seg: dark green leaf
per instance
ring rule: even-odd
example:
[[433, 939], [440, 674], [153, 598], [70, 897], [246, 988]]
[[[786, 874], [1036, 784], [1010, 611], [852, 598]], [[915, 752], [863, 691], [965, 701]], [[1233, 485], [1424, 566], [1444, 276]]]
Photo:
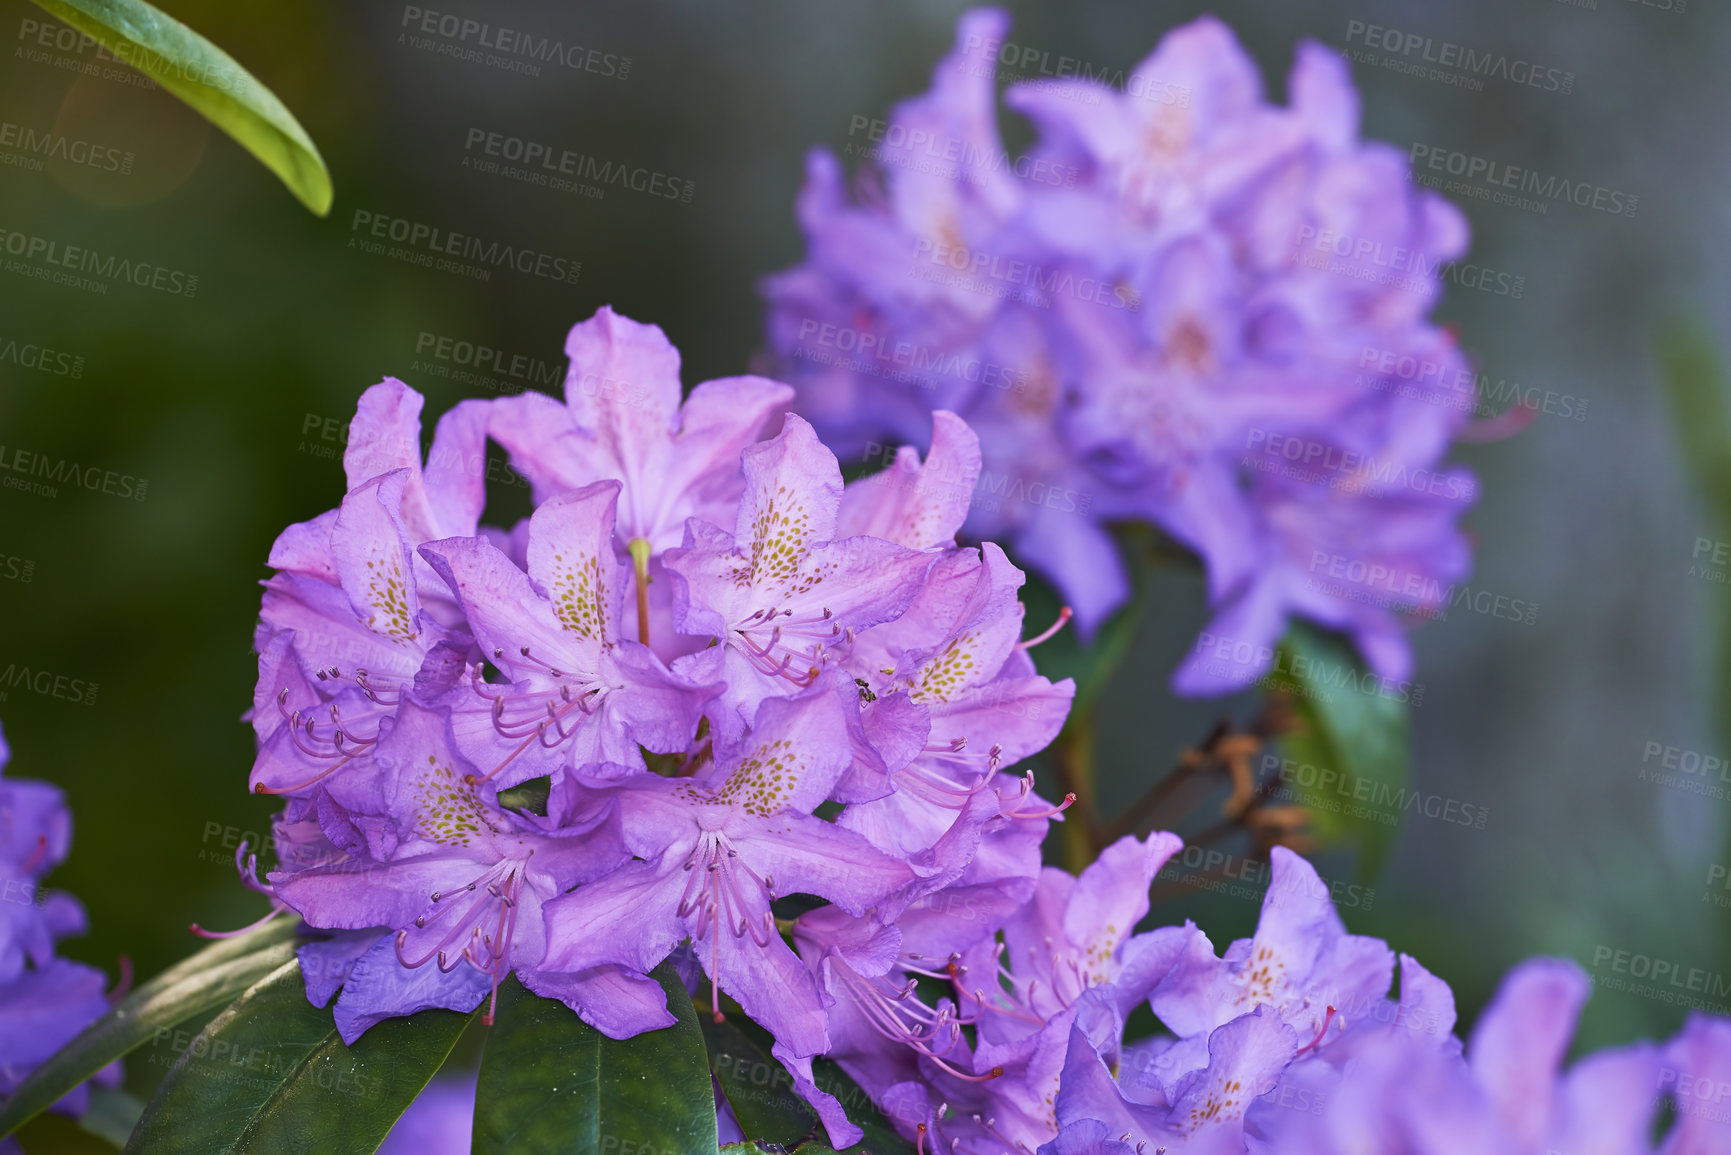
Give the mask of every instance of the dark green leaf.
[[[852, 1155], [912, 1155], [913, 1145], [901, 1137], [880, 1113], [867, 1094], [832, 1061], [821, 1058], [813, 1060], [814, 1081], [818, 1087], [836, 1098], [851, 1121], [863, 1130], [864, 1136], [859, 1144], [846, 1149]], [[800, 1148], [802, 1155], [819, 1155], [825, 1148], [809, 1146]]]
[[148, 76], [236, 140], [282, 180], [289, 190], [312, 212], [323, 217], [330, 208], [333, 192], [329, 173], [317, 149], [301, 125], [275, 95], [222, 50], [180, 22], [141, 0], [35, 0], [43, 9], [104, 46], [120, 60]]
[[144, 1107], [144, 1103], [123, 1090], [97, 1086], [90, 1089], [88, 1110], [77, 1119], [78, 1127], [108, 1141], [117, 1149], [122, 1148], [136, 1126]]
[[707, 1014], [697, 1016], [708, 1048], [710, 1067], [747, 1138], [792, 1147], [812, 1135], [818, 1123], [816, 1113], [796, 1094], [791, 1077], [773, 1056], [739, 1028], [740, 1016], [731, 1015], [719, 1025]]
[[32, 1073], [7, 1101], [0, 1115], [0, 1135], [8, 1134], [104, 1067], [152, 1038], [168, 1041], [175, 1026], [228, 1001], [294, 957], [297, 920], [280, 918], [249, 934], [215, 942], [135, 990]]
[[[711, 1049], [711, 1063], [748, 1138], [788, 1146], [787, 1142], [753, 1130], [740, 1114], [728, 1082], [730, 1074], [738, 1084], [750, 1084], [751, 1090], [741, 1097], [757, 1096], [754, 1106], [761, 1108], [767, 1096], [784, 1096], [802, 1105], [808, 1125], [800, 1134], [814, 1137], [796, 1148], [804, 1155], [828, 1150], [814, 1138], [828, 1135], [816, 1128], [817, 1114], [791, 1091], [791, 1080], [772, 1054], [773, 1036], [752, 1020], [730, 999], [723, 997], [723, 1008], [727, 1015], [721, 1034], [711, 1034], [712, 1018], [700, 1011], [699, 1017]], [[885, 1120], [868, 1095], [831, 1060], [820, 1057], [812, 1060], [815, 1085], [835, 1098], [851, 1120], [865, 1132], [860, 1143], [846, 1149], [851, 1155], [911, 1155], [912, 1145], [903, 1140]], [[746, 1048], [747, 1062], [766, 1064], [746, 1071], [725, 1072], [718, 1054], [736, 1054], [738, 1048]], [[724, 1040], [730, 1045], [717, 1050], [717, 1040]]]
[[717, 1151], [717, 1136], [713, 1093], [703, 1038], [690, 997], [672, 967], [665, 962], [652, 973], [667, 991], [669, 1008], [679, 1021], [673, 1026], [622, 1041], [612, 1040], [584, 1023], [565, 1004], [533, 995], [513, 978], [501, 987], [497, 1019], [487, 1037], [480, 1071], [473, 1148], [476, 1155], [498, 1152], [555, 1151], [591, 1155], [615, 1155], [622, 1151], [646, 1151], [667, 1155]]
[[291, 961], [253, 986], [212, 1021], [180, 1056], [151, 1100], [125, 1151], [150, 1153], [313, 1152], [335, 1154], [373, 1152], [403, 1112], [439, 1068], [474, 1014], [428, 1010], [376, 1024], [351, 1049], [339, 1038], [331, 1010], [313, 1007], [307, 1000], [298, 962]]
[[1278, 664], [1269, 684], [1290, 692], [1300, 728], [1280, 741], [1284, 758], [1315, 767], [1317, 772], [1290, 775], [1286, 786], [1293, 800], [1310, 808], [1314, 828], [1324, 844], [1348, 844], [1358, 847], [1360, 873], [1371, 878], [1379, 871], [1412, 793], [1407, 789], [1410, 754], [1408, 700], [1414, 693], [1410, 683], [1390, 682], [1367, 670], [1351, 646], [1341, 638], [1302, 623], [1294, 623], [1282, 643]]

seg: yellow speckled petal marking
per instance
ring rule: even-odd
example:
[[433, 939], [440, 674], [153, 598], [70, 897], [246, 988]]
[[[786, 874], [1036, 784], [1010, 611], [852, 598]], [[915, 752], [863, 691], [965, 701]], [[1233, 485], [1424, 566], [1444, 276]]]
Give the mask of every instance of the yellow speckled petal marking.
[[399, 552], [387, 550], [381, 556], [366, 560], [366, 584], [368, 601], [372, 611], [367, 618], [367, 627], [375, 632], [405, 642], [414, 640], [418, 635], [409, 603], [407, 585]]
[[583, 639], [608, 643], [612, 640], [605, 602], [602, 563], [598, 555], [563, 552], [554, 554], [554, 571], [550, 585], [554, 612], [566, 630]]
[[778, 486], [774, 496], [760, 496], [757, 515], [753, 522], [749, 569], [736, 570], [735, 579], [739, 584], [757, 586], [788, 583], [797, 576], [809, 550], [812, 527], [809, 513], [786, 486]]
[[954, 700], [962, 694], [971, 683], [977, 670], [976, 651], [979, 637], [971, 632], [957, 636], [921, 667], [916, 676], [918, 684], [909, 696], [916, 702], [946, 702]]
[[1230, 1120], [1240, 1118], [1248, 1106], [1249, 1089], [1241, 1080], [1226, 1078], [1223, 1072], [1212, 1075], [1213, 1084], [1206, 1099], [1191, 1108], [1187, 1118], [1179, 1125], [1188, 1134], [1208, 1123], [1218, 1120]]
[[493, 824], [487, 809], [476, 795], [473, 787], [451, 768], [429, 754], [426, 765], [415, 778], [416, 829], [425, 839], [449, 846], [469, 846], [478, 835], [502, 833]]
[[1282, 1001], [1278, 996], [1285, 986], [1285, 963], [1272, 949], [1259, 945], [1239, 979], [1243, 992], [1240, 998], [1241, 1004], [1253, 1006], [1258, 1003], [1266, 1002], [1279, 1006]]
[[713, 793], [701, 793], [688, 787], [684, 791], [686, 797], [703, 803], [739, 805], [751, 813], [768, 817], [782, 810], [793, 793], [801, 766], [788, 739], [780, 739], [761, 746], [739, 763], [722, 786]]

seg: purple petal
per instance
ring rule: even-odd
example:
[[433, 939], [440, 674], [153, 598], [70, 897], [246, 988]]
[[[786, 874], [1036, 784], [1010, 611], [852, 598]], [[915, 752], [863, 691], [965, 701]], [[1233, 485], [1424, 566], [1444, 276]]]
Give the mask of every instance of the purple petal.
[[448, 973], [441, 972], [435, 961], [414, 969], [404, 967], [398, 959], [393, 938], [386, 935], [355, 963], [334, 1008], [334, 1021], [345, 1044], [351, 1045], [374, 1024], [386, 1019], [407, 1016], [428, 1008], [471, 1012], [492, 990], [492, 978], [461, 961]]
[[575, 973], [518, 968], [517, 975], [523, 985], [538, 995], [565, 1003], [586, 1023], [614, 1040], [628, 1039], [644, 1032], [674, 1025], [678, 1021], [668, 1008], [666, 991], [658, 981], [617, 966], [601, 966]]

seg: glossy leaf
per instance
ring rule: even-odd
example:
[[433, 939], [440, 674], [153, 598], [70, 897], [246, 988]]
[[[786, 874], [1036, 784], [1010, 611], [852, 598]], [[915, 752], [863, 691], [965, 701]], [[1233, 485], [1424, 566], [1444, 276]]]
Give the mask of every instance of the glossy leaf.
[[316, 1008], [307, 1000], [298, 961], [290, 961], [250, 988], [205, 1027], [180, 1056], [149, 1103], [125, 1151], [151, 1154], [314, 1151], [327, 1155], [373, 1152], [444, 1061], [474, 1015], [434, 1009], [376, 1024], [350, 1048], [341, 1041], [330, 1008]]
[[144, 1103], [123, 1090], [97, 1086], [90, 1089], [88, 1110], [76, 1120], [80, 1128], [109, 1142], [117, 1149], [122, 1148], [136, 1126], [144, 1107]]
[[620, 1151], [690, 1154], [718, 1149], [713, 1091], [703, 1039], [690, 998], [672, 966], [664, 962], [652, 974], [665, 988], [676, 1025], [622, 1041], [613, 1040], [585, 1024], [565, 1004], [533, 995], [513, 978], [500, 988], [498, 1013], [486, 1041], [479, 1078], [473, 1148], [476, 1155], [529, 1151], [556, 1151], [587, 1155], [616, 1155]]
[[297, 920], [280, 918], [249, 934], [215, 942], [135, 990], [37, 1069], [10, 1095], [0, 1116], [0, 1135], [7, 1135], [107, 1065], [152, 1038], [166, 1038], [175, 1026], [230, 1000], [294, 957]]
[[34, 0], [55, 17], [104, 46], [122, 62], [142, 72], [228, 134], [272, 171], [309, 210], [322, 217], [328, 212], [334, 195], [329, 173], [312, 139], [276, 96], [221, 49], [185, 25], [141, 0]]
[[1284, 796], [1310, 808], [1313, 828], [1324, 844], [1357, 846], [1360, 873], [1371, 878], [1380, 870], [1405, 811], [1417, 796], [1408, 788], [1410, 750], [1408, 701], [1414, 693], [1410, 683], [1389, 682], [1368, 671], [1351, 646], [1342, 638], [1296, 622], [1284, 638], [1272, 684], [1290, 693], [1299, 728], [1280, 742], [1283, 757], [1316, 770], [1289, 775]]
[[[818, 1087], [836, 1098], [852, 1122], [865, 1133], [860, 1143], [846, 1149], [849, 1155], [913, 1155], [913, 1144], [901, 1137], [882, 1115], [866, 1093], [832, 1061], [820, 1058], [813, 1061], [814, 1081]], [[820, 1155], [827, 1148], [809, 1145], [800, 1149], [803, 1155]]]
[[730, 1014], [724, 1022], [716, 1023], [711, 1015], [700, 1014], [698, 1018], [708, 1050], [710, 1067], [746, 1138], [791, 1148], [810, 1137], [819, 1123], [815, 1112], [796, 1092], [789, 1074], [767, 1049], [740, 1028], [740, 1016]]
[[[724, 995], [723, 1008], [728, 1017], [719, 1025], [700, 1007], [698, 1016], [710, 1049], [710, 1064], [747, 1138], [813, 1155], [831, 1150], [818, 1140], [828, 1137], [818, 1123], [816, 1112], [793, 1092], [791, 1078], [772, 1054], [773, 1037]], [[821, 1057], [813, 1059], [813, 1078], [818, 1087], [835, 1097], [849, 1118], [865, 1132], [860, 1143], [845, 1149], [849, 1155], [912, 1155], [914, 1147], [896, 1133], [865, 1092], [832, 1061]], [[795, 1127], [795, 1116], [805, 1124]]]

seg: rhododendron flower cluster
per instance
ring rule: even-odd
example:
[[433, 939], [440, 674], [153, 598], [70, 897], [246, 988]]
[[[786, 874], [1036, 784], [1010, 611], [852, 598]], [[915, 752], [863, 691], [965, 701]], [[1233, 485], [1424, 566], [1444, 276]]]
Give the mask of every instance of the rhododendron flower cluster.
[[[899, 913], [957, 890], [1006, 912], [1031, 894], [1051, 805], [1005, 771], [1050, 743], [1065, 719], [1073, 687], [1037, 675], [1022, 637], [1021, 574], [995, 546], [956, 546], [969, 491], [949, 479], [979, 471], [978, 439], [959, 419], [941, 414], [929, 457], [906, 453], [886, 472], [850, 487], [781, 384], [750, 377], [704, 382], [682, 399], [678, 356], [661, 331], [604, 310], [571, 331], [566, 404], [538, 394], [460, 404], [442, 418], [422, 460], [417, 393], [391, 379], [363, 395], [344, 456], [349, 490], [337, 509], [286, 530], [272, 550], [257, 639], [261, 670], [252, 718], [260, 747], [251, 788], [288, 800], [274, 831], [279, 868], [250, 882], [330, 936], [301, 947], [309, 993], [351, 1042], [380, 1020], [433, 1007], [473, 1009], [509, 974], [616, 1039], [672, 1024], [663, 988], [646, 973], [688, 943], [718, 1014], [725, 994], [776, 1036], [775, 1050], [838, 1137], [858, 1133], [810, 1079], [810, 1058], [833, 1050], [836, 968], [812, 957], [774, 904], [796, 894], [893, 936]], [[489, 437], [533, 485], [534, 514], [510, 530], [480, 527]], [[891, 1031], [922, 1041], [931, 1025], [899, 1022]]]
[[1465, 250], [1469, 231], [1458, 209], [1414, 183], [1398, 148], [1359, 141], [1359, 101], [1340, 53], [1310, 42], [1299, 47], [1285, 108], [1265, 101], [1256, 66], [1221, 22], [1206, 17], [1171, 31], [1120, 87], [1079, 76], [1011, 84], [1004, 100], [1033, 123], [1036, 139], [1026, 155], [1010, 155], [997, 130], [995, 80], [1008, 17], [987, 8], [963, 16], [953, 51], [936, 68], [931, 89], [853, 136], [848, 150], [866, 156], [850, 202], [839, 160], [823, 148], [811, 153], [797, 212], [809, 246], [805, 264], [766, 280], [769, 342], [779, 371], [798, 388], [797, 407], [841, 453], [874, 455], [882, 442], [924, 442], [935, 410], [960, 413], [981, 436], [984, 466], [966, 526], [972, 536], [996, 539], [1059, 586], [1089, 632], [1129, 598], [1130, 578], [1107, 527], [1114, 521], [1150, 521], [1203, 560], [1213, 622], [1173, 679], [1179, 693], [1208, 694], [1244, 687], [1266, 671], [1290, 615], [1351, 635], [1376, 673], [1394, 681], [1410, 676], [1409, 627], [1440, 609], [1470, 563], [1458, 517], [1477, 495], [1473, 476], [1441, 462], [1476, 410], [1473, 372], [1449, 334], [1426, 321], [1451, 262]]
[[[84, 907], [70, 894], [45, 889], [41, 881], [69, 855], [72, 832], [71, 816], [63, 792], [46, 782], [0, 777], [0, 1101], [13, 1092], [26, 1076], [109, 1008], [106, 976], [96, 968], [56, 956], [55, 941], [87, 931]], [[90, 1093], [86, 1083], [67, 1095], [56, 1108], [75, 1115], [85, 1111]], [[120, 1081], [119, 1063], [105, 1067], [96, 1080], [109, 1087]], [[10, 749], [0, 734], [0, 772], [10, 759]]]
[[[1062, 812], [1011, 771], [1056, 738], [1074, 691], [1037, 673], [1017, 591], [1024, 577], [995, 545], [956, 545], [982, 455], [970, 426], [939, 410], [927, 454], [904, 448], [882, 472], [849, 484], [782, 384], [750, 377], [702, 383], [682, 398], [677, 354], [660, 330], [604, 310], [571, 330], [566, 403], [536, 394], [461, 404], [442, 418], [422, 459], [419, 395], [391, 379], [362, 396], [345, 457], [349, 489], [337, 509], [286, 530], [273, 548], [259, 627], [253, 789], [287, 801], [273, 828], [278, 868], [243, 878], [316, 930], [299, 948], [307, 993], [351, 1043], [383, 1018], [490, 1005], [507, 973], [614, 1039], [676, 1022], [653, 970], [671, 958], [695, 1003], [719, 1019], [736, 1007], [773, 1036], [772, 1051], [837, 1148], [859, 1143], [863, 1128], [815, 1078], [813, 1059], [830, 1057], [919, 1150], [964, 1155], [1200, 1155], [1218, 1153], [1644, 1152], [1662, 1099], [1675, 1106], [1666, 1155], [1722, 1149], [1729, 1120], [1704, 1108], [1698, 1090], [1731, 1086], [1731, 1024], [1698, 1016], [1666, 1047], [1641, 1044], [1559, 1067], [1589, 983], [1573, 964], [1541, 960], [1516, 970], [1463, 1049], [1449, 986], [1379, 940], [1348, 933], [1310, 864], [1277, 846], [1257, 932], [1220, 953], [1194, 924], [1144, 930], [1151, 882], [1183, 845], [1169, 832], [1119, 838], [1078, 875], [1042, 865], [1041, 842]], [[533, 488], [534, 513], [510, 529], [481, 526], [488, 441], [498, 442]], [[462, 1113], [471, 1089], [460, 1079], [405, 1118], [397, 1144]], [[1126, 1040], [1124, 1023], [1144, 1005], [1159, 1024], [1153, 1037]], [[744, 1133], [720, 1097], [718, 1133]]]

